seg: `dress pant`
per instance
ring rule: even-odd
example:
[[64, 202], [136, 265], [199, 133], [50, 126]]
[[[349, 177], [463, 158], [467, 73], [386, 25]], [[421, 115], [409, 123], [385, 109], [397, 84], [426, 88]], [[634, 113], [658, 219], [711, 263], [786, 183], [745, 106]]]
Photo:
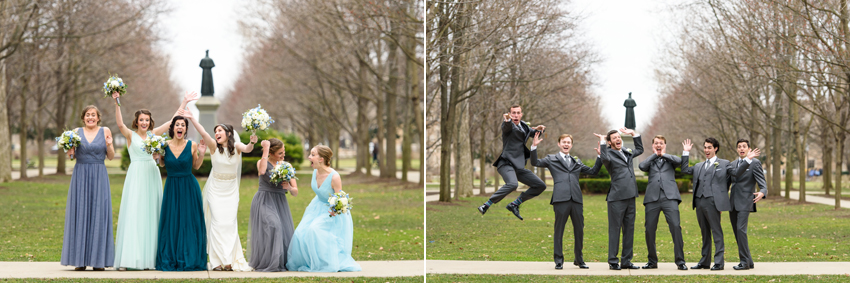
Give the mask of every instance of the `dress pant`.
[[623, 200], [615, 201], [610, 201], [607, 203], [608, 213], [608, 238], [609, 242], [608, 255], [608, 264], [617, 264], [618, 260], [617, 255], [619, 246], [620, 235], [622, 231], [622, 239], [623, 243], [622, 256], [620, 264], [624, 266], [632, 265], [631, 261], [633, 257], [634, 227], [636, 212], [635, 197]]
[[524, 168], [520, 169], [516, 169], [508, 163], [500, 160], [498, 171], [505, 182], [505, 184], [501, 187], [490, 197], [490, 201], [495, 204], [502, 200], [506, 196], [518, 188], [518, 182], [528, 185], [530, 188], [524, 192], [521, 193], [520, 197], [523, 202], [533, 198], [541, 194], [546, 188], [545, 183], [536, 175], [530, 170]]
[[657, 265], [658, 260], [656, 246], [656, 234], [659, 218], [659, 214], [663, 211], [665, 217], [671, 234], [674, 246], [674, 255], [675, 265], [685, 264], [683, 248], [683, 240], [680, 223], [680, 213], [678, 207], [679, 201], [668, 199], [662, 191], [658, 200], [653, 202], [647, 203], [645, 207], [646, 216], [645, 221], [645, 233], [648, 252], [648, 264]]
[[751, 254], [749, 249], [747, 232], [748, 220], [751, 211], [735, 211], [734, 208], [730, 213], [730, 220], [734, 231], [738, 249], [740, 263], [745, 266], [752, 266], [754, 265]]
[[715, 245], [714, 264], [724, 267], [724, 260], [723, 258], [725, 249], [722, 229], [720, 221], [720, 216], [721, 212], [716, 209], [715, 203], [713, 197], [698, 197], [696, 207], [697, 219], [700, 227], [702, 238], [702, 245], [701, 258], [698, 264], [701, 266], [710, 266], [710, 259], [712, 236]]
[[571, 218], [572, 222], [575, 246], [574, 247], [574, 263], [583, 263], [582, 248], [583, 250], [583, 229], [584, 225], [583, 210], [583, 204], [570, 200], [569, 201], [553, 203], [553, 209], [555, 214], [554, 233], [554, 259], [555, 263], [564, 263], [563, 246], [563, 236], [567, 219]]

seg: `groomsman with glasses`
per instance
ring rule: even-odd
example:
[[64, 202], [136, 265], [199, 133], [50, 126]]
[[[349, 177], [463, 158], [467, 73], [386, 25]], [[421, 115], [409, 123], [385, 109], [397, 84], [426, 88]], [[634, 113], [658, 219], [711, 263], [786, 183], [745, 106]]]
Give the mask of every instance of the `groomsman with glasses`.
[[[609, 269], [613, 270], [630, 269], [640, 269], [631, 262], [633, 255], [634, 227], [636, 212], [635, 200], [638, 193], [633, 164], [633, 159], [644, 152], [640, 136], [633, 129], [621, 128], [620, 132], [633, 136], [635, 148], [634, 150], [621, 147], [623, 142], [618, 130], [610, 130], [606, 136], [595, 134], [600, 140], [602, 162], [611, 176], [611, 182], [608, 194], [606, 198], [608, 211], [608, 257]], [[623, 247], [621, 259], [618, 264], [618, 253], [621, 231]]]
[[[767, 193], [766, 183], [763, 170], [759, 159], [753, 158], [747, 170], [739, 177], [731, 177], [731, 192], [730, 196], [732, 205], [731, 210], [729, 215], [737, 243], [740, 262], [737, 266], [732, 267], [736, 270], [745, 270], [754, 268], [754, 265], [748, 243], [747, 231], [748, 219], [751, 212], [756, 212], [756, 202], [763, 198]], [[736, 146], [739, 158], [735, 160], [733, 166], [740, 167], [751, 150], [748, 139], [739, 139]], [[756, 185], [761, 189], [757, 192], [753, 192]]]
[[[732, 176], [740, 178], [753, 161], [751, 160], [759, 155], [759, 150], [755, 149], [747, 154], [745, 160], [737, 165], [732, 163], [727, 160], [718, 158], [716, 154], [720, 147], [719, 141], [712, 137], [708, 137], [704, 143], [704, 153], [706, 160], [697, 164], [693, 167], [688, 166], [689, 152], [693, 145], [689, 138], [682, 143], [684, 149], [681, 168], [682, 173], [693, 175], [693, 205], [695, 209], [702, 236], [702, 257], [696, 266], [690, 267], [692, 269], [724, 270], [724, 253], [725, 249], [722, 228], [720, 222], [721, 211], [730, 211], [731, 207], [728, 192]], [[714, 265], [709, 267], [712, 237], [715, 245]]]
[[656, 269], [658, 261], [656, 250], [656, 234], [660, 211], [663, 212], [672, 237], [674, 249], [674, 260], [679, 270], [687, 270], [685, 263], [683, 248], [683, 239], [681, 230], [679, 206], [681, 198], [675, 178], [675, 168], [680, 166], [682, 160], [677, 156], [666, 154], [666, 137], [657, 134], [653, 139], [652, 149], [654, 153], [638, 165], [640, 170], [649, 173], [648, 182], [643, 203], [645, 207], [645, 232], [648, 251], [648, 263], [642, 268], [647, 269]]
[[533, 129], [527, 123], [521, 120], [523, 113], [520, 105], [514, 104], [509, 109], [510, 113], [504, 114], [504, 119], [501, 126], [503, 146], [502, 152], [494, 164], [505, 183], [502, 187], [495, 192], [487, 202], [478, 207], [478, 211], [484, 215], [490, 206], [500, 201], [506, 196], [517, 189], [519, 182], [528, 185], [529, 189], [521, 193], [519, 197], [506, 206], [507, 210], [511, 211], [516, 217], [523, 221], [519, 211], [519, 206], [524, 202], [535, 197], [545, 191], [546, 187], [545, 183], [530, 170], [524, 168], [530, 155], [530, 151], [526, 146], [527, 140], [539, 132], [545, 131], [545, 126], [539, 125]]
[[582, 269], [590, 268], [585, 264], [582, 256], [583, 242], [583, 229], [584, 225], [582, 193], [579, 184], [579, 177], [581, 173], [595, 175], [600, 171], [602, 162], [599, 157], [600, 151], [599, 146], [595, 147], [598, 155], [595, 164], [592, 168], [583, 164], [579, 158], [570, 155], [570, 150], [573, 146], [572, 141], [572, 136], [568, 134], [562, 134], [558, 139], [558, 146], [561, 150], [556, 154], [551, 154], [539, 160], [537, 156], [537, 146], [542, 140], [537, 132], [534, 137], [531, 149], [531, 165], [538, 167], [548, 168], [554, 181], [554, 187], [552, 197], [550, 201], [555, 214], [554, 233], [554, 253], [555, 269], [563, 269], [564, 256], [563, 251], [563, 235], [566, 222], [571, 217], [574, 235], [574, 265]]

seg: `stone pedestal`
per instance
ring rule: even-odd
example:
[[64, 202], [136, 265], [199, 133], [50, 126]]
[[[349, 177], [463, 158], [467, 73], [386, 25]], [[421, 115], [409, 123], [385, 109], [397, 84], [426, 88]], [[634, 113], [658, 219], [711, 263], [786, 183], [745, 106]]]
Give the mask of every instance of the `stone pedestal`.
[[[199, 110], [198, 121], [212, 137], [214, 126], [218, 124], [216, 116], [216, 112], [220, 105], [220, 101], [216, 97], [212, 96], [201, 96], [199, 100], [196, 102], [196, 106]], [[196, 140], [200, 141], [200, 137], [196, 137]]]

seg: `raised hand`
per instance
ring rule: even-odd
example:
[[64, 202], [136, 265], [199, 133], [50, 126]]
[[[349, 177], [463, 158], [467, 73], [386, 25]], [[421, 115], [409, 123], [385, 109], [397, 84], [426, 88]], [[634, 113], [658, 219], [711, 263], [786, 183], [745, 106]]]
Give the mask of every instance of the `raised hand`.
[[538, 136], [540, 136], [540, 132], [539, 131], [535, 133], [532, 145], [535, 146], [537, 146], [543, 140]]
[[686, 139], [682, 144], [683, 144], [683, 147], [684, 151], [689, 152], [691, 149], [693, 145], [690, 139]]
[[113, 92], [112, 94], [112, 98], [116, 99], [120, 97], [120, 94], [117, 92]]
[[250, 137], [250, 143], [254, 144], [257, 143], [258, 139], [258, 137], [254, 134], [253, 133]]
[[193, 91], [191, 93], [188, 91], [186, 91], [184, 97], [184, 102], [189, 102], [194, 101], [199, 99], [199, 96], [197, 92]]
[[594, 133], [595, 136], [599, 137], [601, 142], [605, 142], [606, 137], [604, 136], [606, 135], [602, 135]]
[[264, 140], [260, 143], [261, 145], [265, 150], [265, 148], [269, 148], [270, 146], [270, 142], [268, 140]]
[[760, 155], [760, 149], [756, 148], [752, 150], [747, 154], [747, 158], [749, 159], [752, 159]]
[[510, 114], [506, 113], [504, 115], [504, 120], [507, 121], [511, 120]]
[[182, 116], [190, 120], [194, 120], [194, 118], [193, 114], [191, 110], [185, 109], [186, 110], [181, 110], [182, 112], [181, 116]]
[[595, 149], [597, 153], [597, 155], [601, 155], [601, 144], [597, 144], [597, 147]]
[[545, 131], [545, 126], [543, 125], [538, 125], [538, 126], [534, 128], [538, 131]]
[[624, 127], [623, 127], [619, 129], [619, 131], [625, 134], [627, 134], [633, 136], [635, 135], [635, 131], [632, 129], [628, 129]]
[[204, 139], [201, 139], [198, 144], [198, 149], [202, 158], [203, 158], [206, 152], [207, 147]]

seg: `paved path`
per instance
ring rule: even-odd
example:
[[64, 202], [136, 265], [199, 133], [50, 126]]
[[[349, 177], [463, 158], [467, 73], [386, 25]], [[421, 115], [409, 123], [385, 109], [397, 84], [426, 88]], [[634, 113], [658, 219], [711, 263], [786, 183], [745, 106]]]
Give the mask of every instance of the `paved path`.
[[442, 260], [428, 260], [426, 270], [430, 274], [517, 274], [540, 275], [698, 275], [702, 274], [721, 275], [787, 275], [808, 274], [812, 275], [833, 274], [846, 274], [850, 277], [850, 262], [755, 262], [755, 269], [740, 271], [732, 269], [733, 263], [727, 262], [724, 270], [717, 271], [703, 270], [691, 270], [683, 271], [677, 270], [674, 263], [660, 263], [658, 269], [647, 270], [643, 269], [635, 270], [609, 270], [607, 263], [587, 263], [590, 269], [580, 269], [567, 262], [562, 270], [555, 270], [553, 262], [490, 261], [464, 261]]
[[395, 277], [424, 276], [424, 260], [416, 261], [358, 261], [364, 271], [357, 272], [318, 273], [306, 272], [231, 272], [209, 271], [182, 272], [144, 271], [117, 271], [111, 268], [97, 272], [90, 269], [86, 271], [74, 271], [73, 267], [63, 266], [58, 262], [0, 262], [0, 278], [120, 278], [124, 279], [133, 278], [149, 279], [170, 278], [194, 278], [199, 279], [222, 278], [259, 278], [282, 277]]

